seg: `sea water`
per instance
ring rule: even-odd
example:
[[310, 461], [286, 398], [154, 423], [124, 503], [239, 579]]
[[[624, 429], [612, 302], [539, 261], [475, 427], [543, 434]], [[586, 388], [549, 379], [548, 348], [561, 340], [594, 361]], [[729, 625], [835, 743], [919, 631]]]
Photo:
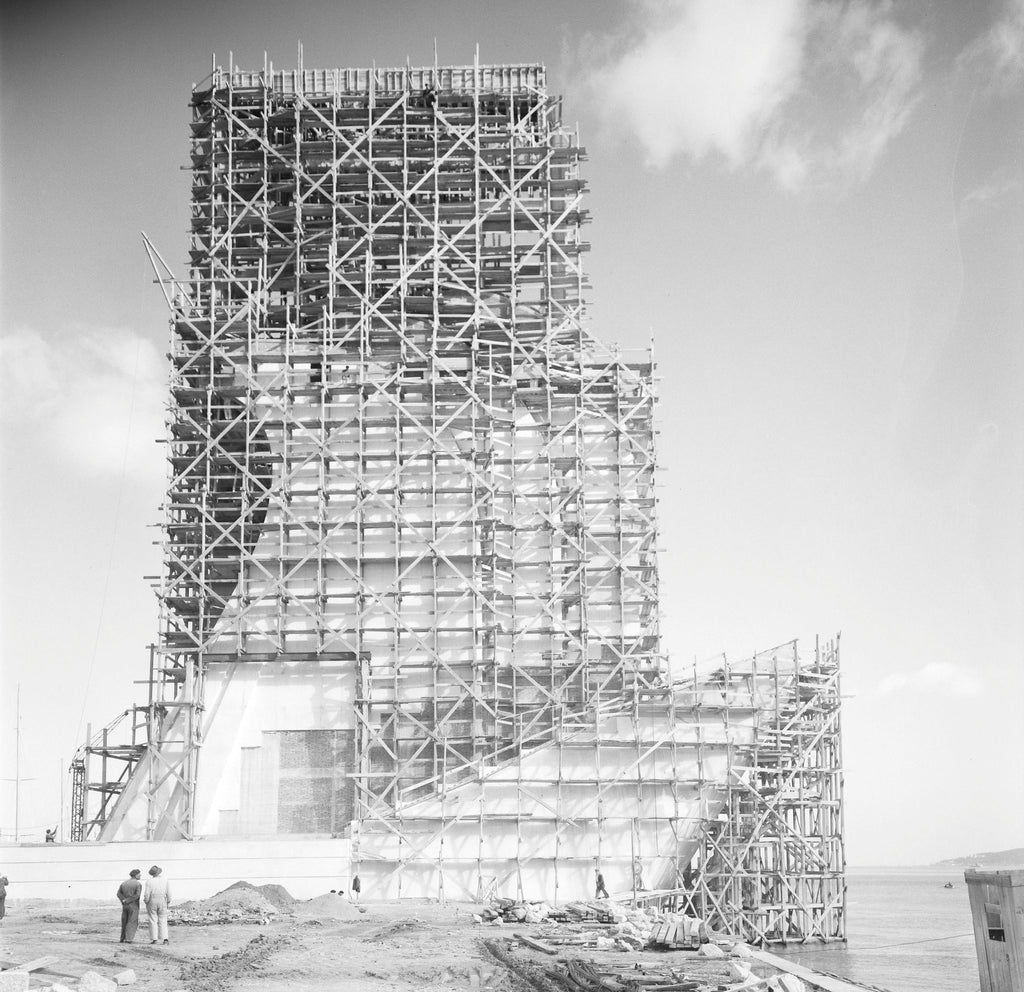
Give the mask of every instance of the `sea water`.
[[[892, 992], [978, 992], [980, 985], [967, 887], [961, 870], [850, 869], [848, 873], [847, 944], [793, 945], [767, 948], [773, 953], [812, 969]], [[943, 888], [947, 881], [954, 883], [952, 889]]]

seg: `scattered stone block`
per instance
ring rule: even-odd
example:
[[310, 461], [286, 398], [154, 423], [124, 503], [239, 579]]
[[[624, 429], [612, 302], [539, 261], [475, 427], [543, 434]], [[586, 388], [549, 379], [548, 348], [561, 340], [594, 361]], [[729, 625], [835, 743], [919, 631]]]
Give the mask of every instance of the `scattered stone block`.
[[726, 955], [722, 948], [717, 945], [712, 943], [702, 944], [698, 952], [699, 956], [707, 958], [724, 958]]
[[738, 980], [745, 980], [750, 977], [751, 973], [750, 966], [740, 961], [729, 961], [729, 972], [732, 978]]
[[114, 982], [119, 986], [134, 984], [136, 980], [136, 973], [131, 969], [126, 969], [113, 975]]
[[30, 976], [28, 971], [15, 969], [15, 970], [0, 972], [0, 992], [25, 992], [29, 987]]
[[732, 945], [729, 952], [731, 956], [741, 959], [748, 959], [752, 957], [752, 952], [750, 947], [746, 944], [742, 942], [737, 942]]
[[793, 975], [786, 974], [778, 977], [778, 984], [780, 992], [806, 992], [806, 987], [801, 979]]
[[81, 978], [77, 986], [78, 992], [117, 992], [118, 987], [115, 981], [104, 977], [95, 972], [90, 971], [85, 973]]

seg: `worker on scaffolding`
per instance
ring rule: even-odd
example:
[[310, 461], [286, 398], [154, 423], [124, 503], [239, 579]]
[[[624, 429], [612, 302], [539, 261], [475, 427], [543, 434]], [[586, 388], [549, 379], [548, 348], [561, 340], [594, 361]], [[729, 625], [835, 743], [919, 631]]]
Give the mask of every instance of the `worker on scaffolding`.
[[122, 906], [120, 943], [133, 943], [139, 925], [140, 903], [143, 887], [140, 877], [141, 873], [140, 869], [132, 869], [129, 874], [129, 878], [122, 882], [117, 891], [117, 897]]
[[154, 864], [149, 870], [150, 879], [146, 883], [143, 900], [146, 906], [151, 940], [151, 944], [157, 944], [158, 940], [162, 939], [163, 944], [169, 944], [168, 933], [168, 910], [171, 903], [171, 894], [168, 880], [162, 876], [162, 869]]

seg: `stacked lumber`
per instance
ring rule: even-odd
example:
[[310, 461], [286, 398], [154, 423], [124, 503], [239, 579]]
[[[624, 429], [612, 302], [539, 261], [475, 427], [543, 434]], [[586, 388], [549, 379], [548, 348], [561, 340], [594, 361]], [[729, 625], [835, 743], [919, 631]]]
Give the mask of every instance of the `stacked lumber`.
[[701, 921], [689, 916], [657, 923], [653, 927], [649, 940], [649, 946], [668, 950], [691, 949], [698, 949], [702, 942], [702, 938], [706, 940], [706, 930]]

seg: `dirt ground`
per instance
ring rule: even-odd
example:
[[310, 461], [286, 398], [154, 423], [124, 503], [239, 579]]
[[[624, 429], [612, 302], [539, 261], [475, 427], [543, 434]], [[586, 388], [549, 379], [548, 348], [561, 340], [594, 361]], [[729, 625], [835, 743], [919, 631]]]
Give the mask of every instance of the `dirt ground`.
[[[128, 967], [136, 973], [138, 992], [279, 992], [357, 992], [447, 992], [478, 989], [502, 992], [555, 989], [542, 976], [558, 960], [515, 943], [515, 933], [537, 934], [540, 925], [481, 925], [472, 918], [479, 905], [408, 901], [370, 904], [352, 920], [306, 918], [281, 912], [266, 924], [240, 923], [171, 926], [169, 945], [151, 946], [144, 921], [132, 945], [119, 944], [119, 906], [74, 903], [8, 904], [8, 914], [0, 929], [0, 968], [48, 955], [59, 958], [44, 971], [33, 972], [31, 988], [41, 988], [95, 971], [107, 978]], [[712, 988], [719, 970], [726, 981], [723, 962], [699, 960], [693, 952], [639, 952], [565, 948], [561, 958], [574, 957], [619, 970], [637, 966], [682, 967], [705, 976]], [[497, 941], [497, 958], [484, 944]]]

